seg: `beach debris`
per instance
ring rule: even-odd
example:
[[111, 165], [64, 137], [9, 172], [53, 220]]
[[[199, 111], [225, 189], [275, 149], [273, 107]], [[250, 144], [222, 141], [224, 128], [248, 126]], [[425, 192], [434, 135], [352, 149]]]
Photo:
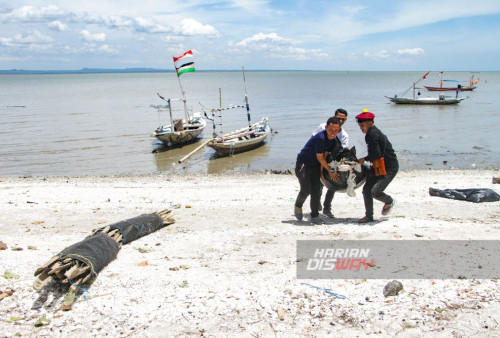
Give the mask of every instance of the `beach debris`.
[[396, 280], [394, 280], [385, 285], [383, 291], [384, 297], [395, 296], [403, 289], [403, 287], [402, 283]]
[[492, 183], [495, 184], [500, 184], [500, 177], [493, 177], [492, 179]]
[[50, 320], [45, 317], [43, 317], [39, 318], [35, 323], [34, 326], [37, 327], [46, 326], [50, 324]]
[[327, 293], [328, 294], [340, 299], [345, 299], [346, 297], [346, 296], [332, 292], [330, 289], [320, 287], [306, 283], [301, 283], [302, 285], [306, 285], [311, 287], [314, 288], [321, 290]]
[[458, 200], [462, 200], [476, 203], [487, 202], [491, 202], [500, 201], [500, 195], [491, 189], [485, 188], [459, 189], [446, 189], [442, 190], [429, 187], [429, 194], [432, 196], [436, 196], [451, 199]]
[[10, 289], [6, 289], [8, 290], [1, 291], [0, 296], [0, 300], [1, 300], [8, 297], [13, 295], [14, 291], [15, 290]]
[[278, 306], [277, 310], [278, 316], [281, 321], [284, 321], [285, 317], [285, 313], [282, 307], [280, 306]]
[[166, 225], [174, 223], [171, 210], [162, 210], [162, 211], [150, 214], [145, 214], [94, 230], [92, 234], [83, 240], [68, 247], [63, 250], [37, 269], [34, 274], [37, 277], [32, 286], [37, 290], [40, 290], [53, 280], [58, 281], [63, 284], [71, 285], [70, 292], [76, 292], [78, 289], [85, 290], [80, 287], [89, 282], [96, 277], [99, 272], [108, 264], [115, 259], [122, 245], [126, 244], [160, 229]]
[[7, 248], [7, 244], [3, 243], [5, 242], [0, 241], [0, 250], [6, 250]]
[[5, 270], [3, 276], [4, 278], [9, 279], [19, 279], [20, 277], [20, 276], [7, 270]]

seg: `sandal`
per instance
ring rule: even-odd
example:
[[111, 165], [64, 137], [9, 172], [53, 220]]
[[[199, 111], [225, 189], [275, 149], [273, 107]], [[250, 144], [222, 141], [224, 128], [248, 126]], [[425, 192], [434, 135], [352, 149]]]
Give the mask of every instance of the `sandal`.
[[381, 212], [381, 214], [385, 216], [390, 214], [392, 211], [392, 210], [396, 203], [394, 197], [392, 203], [389, 204], [385, 204]]

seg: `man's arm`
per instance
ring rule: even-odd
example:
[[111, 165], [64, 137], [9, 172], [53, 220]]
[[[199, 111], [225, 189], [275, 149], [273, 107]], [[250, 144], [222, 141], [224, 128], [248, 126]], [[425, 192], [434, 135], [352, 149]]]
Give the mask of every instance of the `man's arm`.
[[[317, 153], [316, 155], [318, 160], [321, 165], [321, 168], [325, 168], [333, 181], [338, 181], [339, 177], [339, 174], [335, 172], [332, 172], [331, 169], [326, 160], [327, 155], [328, 157], [328, 152], [324, 152], [326, 153]], [[323, 173], [321, 169], [321, 175], [323, 175]]]

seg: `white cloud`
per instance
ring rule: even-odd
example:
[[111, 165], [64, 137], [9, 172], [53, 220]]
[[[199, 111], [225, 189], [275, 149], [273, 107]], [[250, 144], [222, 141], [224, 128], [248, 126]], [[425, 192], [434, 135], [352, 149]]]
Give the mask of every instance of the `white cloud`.
[[181, 34], [186, 35], [211, 35], [215, 36], [219, 34], [213, 26], [209, 25], [205, 25], [194, 19], [187, 18], [182, 20], [180, 26], [176, 31]]
[[397, 50], [397, 53], [401, 55], [406, 55], [404, 54], [411, 55], [421, 55], [419, 54], [425, 55], [425, 53], [424, 49], [417, 47], [415, 48], [407, 49], [403, 49]]
[[58, 31], [64, 31], [68, 28], [67, 25], [58, 20], [54, 21], [53, 21], [48, 24], [48, 27], [53, 30]]
[[386, 59], [390, 57], [391, 55], [391, 53], [386, 50], [381, 50], [373, 53], [371, 52], [364, 52], [363, 55], [364, 57], [371, 58], [382, 59]]
[[321, 49], [306, 49], [293, 46], [297, 43], [293, 40], [284, 38], [275, 33], [270, 33], [266, 34], [261, 32], [249, 38], [244, 39], [234, 44], [236, 47], [240, 47], [247, 51], [256, 51], [265, 52], [270, 57], [274, 58], [298, 60], [323, 59], [329, 56], [327, 53], [321, 51]]
[[280, 11], [272, 10], [269, 7], [270, 0], [229, 0], [228, 2], [230, 7], [234, 7], [243, 9], [243, 10], [252, 14], [261, 15], [269, 14], [278, 12]]
[[118, 52], [118, 51], [107, 44], [100, 46], [96, 49], [99, 51], [108, 54], [117, 54]]
[[270, 48], [274, 45], [286, 45], [294, 43], [292, 40], [281, 37], [275, 33], [269, 33], [267, 34], [260, 32], [249, 38], [243, 39], [235, 45], [242, 47], [250, 47], [258, 50]]
[[4, 46], [11, 47], [32, 47], [36, 45], [43, 45], [50, 44], [54, 41], [51, 37], [43, 35], [38, 31], [33, 31], [35, 32], [24, 34], [17, 34], [10, 38], [0, 38], [0, 44]]
[[39, 8], [31, 6], [23, 6], [10, 12], [0, 15], [0, 22], [41, 22], [49, 20], [53, 20], [67, 16], [69, 14], [65, 11], [61, 10], [56, 6], [50, 5], [48, 6]]
[[[375, 2], [370, 6], [333, 6], [329, 9], [329, 13], [323, 17], [321, 26], [326, 27], [325, 32], [335, 41], [350, 41], [362, 36], [379, 33], [397, 31], [409, 28], [418, 27], [459, 18], [483, 15], [492, 15], [500, 13], [500, 0], [487, 0], [476, 2], [472, 7], [469, 0], [422, 0], [418, 2], [407, 1], [396, 3], [390, 8], [373, 8], [379, 4]], [[335, 29], [331, 29], [333, 23]]]
[[93, 34], [89, 32], [89, 31], [85, 29], [86, 30], [82, 30], [80, 33], [81, 38], [86, 41], [97, 41], [101, 42], [106, 40], [106, 35], [103, 33], [99, 33]]
[[139, 17], [137, 18], [136, 18], [134, 23], [135, 31], [145, 33], [167, 33], [172, 32], [172, 28], [169, 28], [171, 27], [156, 23], [156, 21], [149, 19]]

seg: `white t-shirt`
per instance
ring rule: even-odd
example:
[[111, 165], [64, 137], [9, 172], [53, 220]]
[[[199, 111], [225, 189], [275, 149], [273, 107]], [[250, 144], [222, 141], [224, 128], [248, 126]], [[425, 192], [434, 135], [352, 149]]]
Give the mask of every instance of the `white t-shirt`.
[[[349, 139], [347, 132], [342, 128], [337, 137], [340, 140], [343, 147], [348, 147]], [[313, 132], [312, 134], [313, 136], [322, 131], [326, 129], [326, 123], [321, 123]]]

